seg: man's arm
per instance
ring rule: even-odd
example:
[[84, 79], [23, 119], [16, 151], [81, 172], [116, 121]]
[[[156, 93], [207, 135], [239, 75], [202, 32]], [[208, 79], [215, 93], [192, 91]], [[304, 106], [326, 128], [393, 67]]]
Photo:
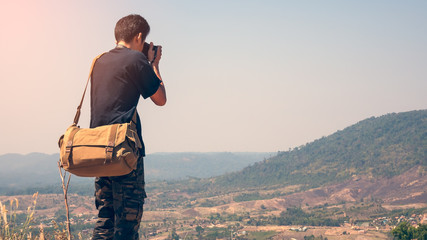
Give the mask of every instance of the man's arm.
[[160, 85], [157, 91], [150, 97], [153, 102], [157, 105], [159, 106], [163, 106], [165, 105], [167, 100], [166, 95], [166, 93], [163, 81], [162, 80], [159, 69], [158, 63], [158, 61], [156, 65], [154, 61], [153, 65], [153, 69], [159, 79], [161, 80]]

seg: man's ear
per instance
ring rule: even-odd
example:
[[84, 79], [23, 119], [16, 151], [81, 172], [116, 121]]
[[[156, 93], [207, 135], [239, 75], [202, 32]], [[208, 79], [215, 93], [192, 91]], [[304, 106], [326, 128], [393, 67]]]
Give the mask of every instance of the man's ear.
[[140, 32], [139, 34], [135, 35], [132, 39], [132, 43], [134, 44], [138, 44], [138, 43], [140, 40], [142, 35], [141, 34]]
[[142, 38], [142, 33], [138, 33], [137, 38], [137, 39], [141, 41], [141, 42], [145, 40], [143, 39]]

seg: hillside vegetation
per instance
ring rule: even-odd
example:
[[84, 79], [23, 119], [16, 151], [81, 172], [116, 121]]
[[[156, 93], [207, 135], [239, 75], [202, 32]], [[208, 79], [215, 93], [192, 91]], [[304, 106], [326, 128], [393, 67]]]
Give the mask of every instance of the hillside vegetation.
[[233, 188], [276, 185], [293, 185], [302, 184], [311, 188], [320, 186], [327, 183], [341, 181], [356, 175], [367, 175], [375, 178], [382, 177], [392, 177], [400, 174], [417, 165], [421, 165], [425, 171], [427, 164], [427, 110], [399, 113], [394, 113], [375, 118], [369, 118], [335, 133], [289, 151], [281, 152], [276, 156], [248, 167], [238, 172], [224, 175], [214, 179], [218, 185]]
[[424, 175], [427, 167], [427, 109], [409, 112], [388, 114], [380, 117], [373, 117], [366, 119], [326, 137], [314, 141], [288, 151], [279, 151], [277, 155], [249, 166], [240, 171], [226, 174], [211, 179], [191, 179], [177, 183], [173, 182], [151, 185], [155, 188], [178, 188], [185, 191], [206, 193], [210, 195], [260, 188], [265, 189], [272, 189], [289, 186], [299, 186], [299, 190], [304, 190], [335, 183], [362, 175], [377, 179], [382, 178], [390, 178], [401, 174], [416, 166], [420, 166], [419, 174]]

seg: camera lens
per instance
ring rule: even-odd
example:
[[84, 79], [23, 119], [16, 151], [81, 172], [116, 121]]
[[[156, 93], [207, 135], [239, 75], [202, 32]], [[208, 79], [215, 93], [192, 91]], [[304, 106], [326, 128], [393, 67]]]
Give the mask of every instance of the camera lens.
[[153, 45], [153, 49], [154, 53], [153, 61], [156, 59], [158, 46]]

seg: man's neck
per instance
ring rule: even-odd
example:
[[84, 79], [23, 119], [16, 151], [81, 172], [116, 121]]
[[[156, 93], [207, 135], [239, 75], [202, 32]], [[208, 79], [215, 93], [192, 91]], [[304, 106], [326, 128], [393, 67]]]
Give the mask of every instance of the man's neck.
[[119, 45], [120, 45], [130, 49], [131, 48], [131, 44], [125, 42], [125, 41], [121, 41], [116, 44]]

